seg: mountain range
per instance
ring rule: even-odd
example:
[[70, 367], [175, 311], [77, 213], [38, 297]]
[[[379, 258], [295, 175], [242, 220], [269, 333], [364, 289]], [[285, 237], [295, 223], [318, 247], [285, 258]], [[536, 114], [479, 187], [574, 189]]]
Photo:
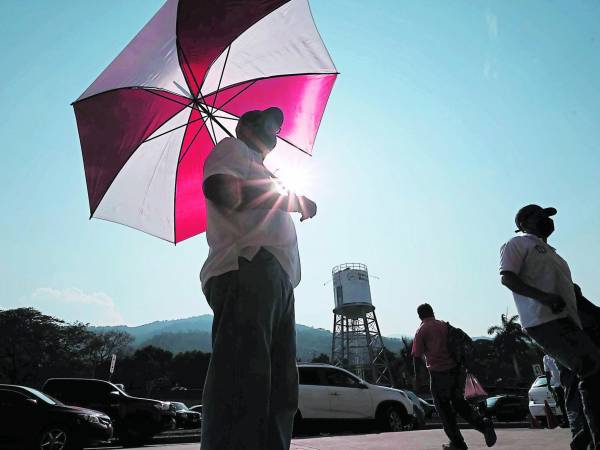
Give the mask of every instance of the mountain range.
[[[157, 321], [133, 327], [124, 325], [114, 326], [90, 327], [91, 330], [96, 332], [117, 331], [127, 332], [134, 338], [133, 347], [140, 348], [148, 345], [152, 345], [175, 353], [194, 350], [199, 350], [205, 352], [211, 352], [211, 334], [213, 315], [206, 314], [187, 318], [173, 320]], [[303, 361], [308, 361], [322, 353], [331, 355], [332, 332], [328, 330], [297, 324], [296, 328], [297, 338], [297, 356]], [[403, 347], [402, 340], [396, 337], [383, 337], [384, 344], [390, 351], [397, 353]]]

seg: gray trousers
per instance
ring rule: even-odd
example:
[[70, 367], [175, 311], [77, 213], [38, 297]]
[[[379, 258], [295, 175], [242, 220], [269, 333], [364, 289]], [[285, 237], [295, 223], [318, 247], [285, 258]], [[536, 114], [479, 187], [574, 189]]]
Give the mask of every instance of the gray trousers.
[[214, 313], [212, 332], [212, 354], [203, 391], [203, 412], [201, 439], [201, 450], [289, 450], [294, 418], [298, 403], [298, 373], [296, 363], [296, 339], [293, 289], [287, 275], [275, 257], [262, 248], [252, 261], [239, 258], [239, 269], [210, 279], [205, 288], [207, 299]]
[[543, 348], [546, 353], [555, 358], [558, 363], [572, 371], [578, 378], [578, 388], [583, 412], [592, 440], [592, 449], [600, 450], [600, 350], [585, 332], [576, 326], [570, 318], [563, 318], [525, 329], [527, 333]]

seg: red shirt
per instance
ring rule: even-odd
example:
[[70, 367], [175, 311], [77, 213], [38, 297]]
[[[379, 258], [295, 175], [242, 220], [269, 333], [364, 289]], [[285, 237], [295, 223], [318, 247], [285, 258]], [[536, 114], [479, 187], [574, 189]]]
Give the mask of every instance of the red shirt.
[[446, 323], [432, 317], [423, 319], [422, 323], [417, 331], [413, 342], [412, 353], [413, 357], [421, 357], [425, 356], [426, 365], [429, 371], [437, 372], [450, 370], [457, 365], [448, 352], [447, 341], [448, 328]]

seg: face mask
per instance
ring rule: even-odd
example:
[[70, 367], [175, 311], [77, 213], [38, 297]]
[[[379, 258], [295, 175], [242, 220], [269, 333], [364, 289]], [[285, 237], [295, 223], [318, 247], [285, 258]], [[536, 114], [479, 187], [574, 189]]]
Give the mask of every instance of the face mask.
[[548, 237], [554, 232], [554, 223], [552, 219], [548, 217], [544, 217], [537, 221], [537, 229], [543, 237], [547, 238]]

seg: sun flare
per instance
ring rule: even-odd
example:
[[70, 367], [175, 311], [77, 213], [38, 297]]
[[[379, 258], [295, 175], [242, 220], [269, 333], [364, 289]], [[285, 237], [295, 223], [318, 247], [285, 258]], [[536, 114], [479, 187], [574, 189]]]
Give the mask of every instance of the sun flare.
[[294, 193], [299, 194], [304, 194], [309, 185], [309, 178], [308, 173], [301, 168], [291, 169], [293, 170], [281, 168], [275, 171], [276, 178], [275, 183], [278, 192], [282, 194]]

